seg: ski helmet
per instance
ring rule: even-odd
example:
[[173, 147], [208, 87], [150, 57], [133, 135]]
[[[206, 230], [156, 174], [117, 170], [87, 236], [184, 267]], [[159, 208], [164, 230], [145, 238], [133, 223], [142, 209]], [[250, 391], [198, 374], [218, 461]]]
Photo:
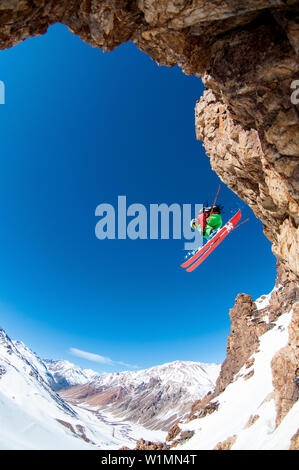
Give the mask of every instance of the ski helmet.
[[190, 225], [191, 229], [195, 230], [196, 226], [196, 219], [192, 219], [190, 222]]

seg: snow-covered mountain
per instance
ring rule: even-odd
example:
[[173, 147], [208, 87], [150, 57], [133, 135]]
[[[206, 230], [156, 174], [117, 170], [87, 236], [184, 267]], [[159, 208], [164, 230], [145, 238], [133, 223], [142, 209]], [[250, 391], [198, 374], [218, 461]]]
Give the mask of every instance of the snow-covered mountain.
[[[213, 364], [208, 365], [194, 362], [184, 362], [178, 361], [142, 371], [100, 374], [91, 370], [83, 369], [67, 361], [42, 360], [29, 348], [23, 342], [11, 340], [4, 331], [0, 328], [0, 449], [85, 449], [97, 447], [104, 449], [118, 449], [123, 446], [133, 446], [139, 437], [164, 440], [167, 434], [162, 428], [168, 429], [167, 424], [187, 413], [193, 400], [203, 395], [214, 386], [220, 366]], [[55, 392], [60, 389], [60, 395]]]
[[220, 370], [220, 365], [216, 364], [206, 364], [198, 362], [186, 361], [177, 361], [172, 362], [138, 371], [127, 371], [116, 373], [105, 373], [96, 378], [95, 382], [96, 388], [107, 385], [112, 386], [119, 386], [124, 385], [128, 387], [136, 387], [142, 384], [147, 384], [152, 380], [159, 380], [162, 386], [173, 384], [178, 384], [187, 388], [189, 393], [197, 396], [200, 389], [200, 394], [208, 392], [214, 386]]
[[[0, 328], [0, 449], [91, 449], [96, 447], [104, 449], [118, 449], [123, 446], [134, 448], [138, 439], [143, 438], [157, 441], [165, 441], [163, 445], [183, 449], [298, 449], [299, 395], [298, 368], [293, 346], [293, 337], [298, 335], [299, 304], [293, 290], [277, 285], [271, 293], [256, 300], [245, 294], [239, 294], [234, 307], [230, 311], [232, 326], [227, 345], [227, 356], [222, 365], [177, 361], [143, 370], [101, 374], [88, 370], [84, 370], [66, 361], [43, 361], [21, 341], [12, 341]], [[147, 443], [141, 440], [136, 448], [149, 448]], [[288, 373], [293, 377], [295, 372], [295, 380], [288, 380]], [[69, 388], [61, 389], [64, 384]]]
[[200, 399], [215, 387], [216, 380], [220, 371], [220, 365], [183, 361], [177, 361], [139, 371], [128, 371], [110, 374], [106, 373], [99, 376], [91, 383], [81, 386], [76, 386], [65, 390], [61, 390], [60, 394], [63, 398], [71, 403], [80, 403], [88, 406], [92, 406], [109, 413], [114, 417], [123, 419], [141, 424], [151, 429], [161, 429], [166, 430], [179, 418], [190, 412], [191, 405], [196, 399]]
[[[51, 385], [54, 380], [46, 365], [29, 349], [23, 343], [11, 340], [1, 328], [0, 331], [0, 449], [94, 449], [95, 447], [103, 449], [118, 449], [124, 445], [132, 445], [136, 440], [131, 434], [146, 435], [146, 430], [141, 428], [133, 429], [129, 424], [119, 422], [111, 423], [99, 414], [89, 411], [77, 406], [71, 406], [52, 390]], [[156, 437], [160, 438], [161, 432]]]
[[47, 369], [48, 373], [50, 373], [54, 381], [53, 385], [53, 389], [57, 391], [66, 388], [76, 385], [82, 385], [91, 382], [97, 378], [100, 374], [90, 369], [83, 369], [66, 360], [55, 360], [43, 359], [42, 362]]
[[220, 365], [185, 361], [177, 361], [138, 371], [127, 371], [116, 373], [98, 373], [92, 370], [81, 368], [65, 360], [42, 360], [21, 341], [13, 341], [20, 352], [36, 369], [53, 390], [59, 392], [61, 397], [70, 403], [90, 406], [107, 413], [114, 419], [116, 418], [143, 425], [150, 429], [167, 430], [173, 422], [190, 412], [190, 407], [194, 400], [201, 398], [214, 388], [220, 369]]
[[[50, 386], [51, 390], [56, 391], [56, 383], [54, 378], [52, 374], [47, 366], [42, 359], [41, 360], [35, 352], [34, 352], [21, 341], [12, 339], [11, 342], [22, 358], [27, 361], [27, 363], [34, 367], [40, 377]], [[6, 334], [2, 329], [2, 335]], [[7, 340], [8, 338], [7, 334], [6, 336]]]

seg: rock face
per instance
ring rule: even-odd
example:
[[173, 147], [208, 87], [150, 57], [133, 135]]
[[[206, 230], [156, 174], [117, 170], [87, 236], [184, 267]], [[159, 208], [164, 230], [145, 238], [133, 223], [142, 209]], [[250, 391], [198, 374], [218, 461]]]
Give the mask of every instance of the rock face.
[[[242, 294], [237, 297], [235, 306], [230, 312], [232, 327], [227, 343], [227, 356], [222, 366], [215, 390], [215, 395], [223, 391], [251, 355], [258, 350], [260, 336], [273, 326], [274, 323], [281, 314], [293, 310], [292, 320], [289, 327], [289, 340], [288, 345], [277, 353], [272, 359], [272, 372], [277, 412], [276, 424], [278, 425], [299, 397], [299, 383], [298, 379], [299, 373], [299, 302], [299, 291], [296, 279], [292, 276], [287, 276], [285, 270], [279, 267], [276, 287], [267, 301], [266, 305], [261, 308], [248, 296]], [[268, 318], [267, 323], [263, 318], [263, 312], [267, 312]], [[248, 363], [248, 368], [252, 365]]]
[[288, 344], [277, 352], [272, 359], [271, 365], [272, 371], [272, 381], [274, 389], [274, 398], [276, 406], [276, 428], [299, 398], [299, 309], [299, 292], [297, 280], [280, 266], [278, 270], [278, 276], [274, 290], [267, 296], [262, 296], [258, 301], [254, 302], [251, 296], [244, 294], [238, 294], [234, 307], [230, 310], [231, 330], [227, 342], [227, 354], [222, 366], [214, 391], [208, 394], [200, 400], [194, 401], [187, 422], [195, 419], [202, 418], [218, 410], [218, 398], [228, 385], [237, 380], [240, 376], [239, 372], [241, 368], [246, 369], [242, 376], [247, 381], [254, 375], [254, 359], [249, 358], [259, 351], [260, 337], [265, 333], [273, 328], [278, 318], [286, 312], [292, 312], [292, 320], [288, 328], [289, 337]]
[[137, 441], [136, 446], [134, 450], [168, 450], [169, 448], [169, 446], [164, 443], [160, 442], [156, 442], [146, 441], [143, 439], [139, 439], [141, 440]]
[[235, 305], [230, 311], [231, 325], [231, 331], [227, 341], [227, 356], [221, 367], [221, 372], [216, 384], [215, 395], [220, 394], [233, 379], [234, 375], [238, 372], [248, 359], [257, 349], [259, 342], [259, 336], [266, 331], [268, 326], [259, 316], [255, 317], [257, 310], [256, 306], [251, 296], [244, 294], [238, 294]]
[[[265, 234], [272, 243], [272, 250], [278, 259], [287, 269], [298, 276], [299, 272], [299, 246], [298, 223], [299, 219], [298, 192], [296, 188], [299, 180], [298, 171], [298, 159], [294, 156], [279, 154], [277, 149], [267, 143], [264, 132], [258, 132], [257, 127], [251, 127], [252, 123], [242, 125], [228, 105], [220, 98], [220, 94], [208, 89], [197, 103], [196, 108], [196, 131], [198, 140], [203, 140], [207, 153], [210, 158], [212, 167], [223, 181], [248, 204], [256, 215], [263, 223]], [[295, 121], [287, 118], [289, 133], [289, 144], [296, 147], [296, 151], [299, 156], [299, 146], [295, 140], [299, 138], [292, 121], [298, 129], [297, 111], [293, 109], [290, 99], [285, 97], [285, 103], [294, 111]], [[206, 77], [206, 83], [213, 85], [213, 81], [210, 77]], [[281, 134], [287, 124], [281, 122]], [[279, 108], [278, 103], [270, 105]]]
[[236, 436], [231, 436], [233, 437], [230, 437], [226, 440], [223, 442], [219, 443], [215, 446], [214, 450], [230, 450], [232, 445], [233, 445], [236, 439]]
[[[298, 449], [298, 416], [299, 406], [298, 367], [298, 298], [292, 294], [293, 290], [292, 284], [284, 286], [277, 283], [272, 293], [262, 296], [254, 302], [249, 296], [242, 294], [237, 297], [236, 304], [230, 311], [232, 323], [228, 341], [227, 356], [222, 366], [215, 390], [193, 404], [189, 417], [176, 423], [167, 435], [166, 442], [172, 447], [176, 446], [180, 450], [204, 450], [213, 449], [217, 450]], [[186, 441], [181, 441], [184, 433], [190, 438]]]
[[289, 327], [289, 341], [287, 346], [279, 351], [274, 357], [272, 361], [272, 366], [273, 384], [275, 388], [275, 396], [277, 413], [276, 420], [276, 425], [279, 425], [282, 419], [286, 416], [288, 412], [299, 397], [299, 335], [298, 331], [299, 317], [299, 302], [294, 307], [294, 309], [292, 321]]

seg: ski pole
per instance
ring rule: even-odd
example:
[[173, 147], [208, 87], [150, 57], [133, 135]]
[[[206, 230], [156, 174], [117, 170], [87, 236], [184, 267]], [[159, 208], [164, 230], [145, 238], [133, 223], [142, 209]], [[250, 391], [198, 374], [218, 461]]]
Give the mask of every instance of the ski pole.
[[241, 226], [241, 225], [249, 220], [249, 218], [246, 219], [234, 227], [233, 230]]
[[209, 218], [212, 216], [215, 204], [219, 193], [221, 184], [220, 184], [215, 198], [212, 208], [211, 212], [209, 216]]

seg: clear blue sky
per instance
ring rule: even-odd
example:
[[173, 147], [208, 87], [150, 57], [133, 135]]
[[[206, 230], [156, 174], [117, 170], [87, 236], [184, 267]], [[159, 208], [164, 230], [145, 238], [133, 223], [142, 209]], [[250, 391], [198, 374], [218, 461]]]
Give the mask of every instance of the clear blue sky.
[[[12, 338], [21, 339], [42, 357], [67, 359], [81, 366], [101, 371], [123, 370], [122, 362], [143, 368], [179, 359], [218, 363], [224, 359], [230, 325], [228, 313], [238, 293], [245, 292], [256, 298], [272, 289], [274, 283], [275, 263], [268, 240], [263, 236], [261, 224], [246, 205], [223, 184], [218, 201], [226, 207], [223, 218], [227, 219], [239, 208], [250, 221], [230, 235], [226, 240], [200, 268], [190, 275], [180, 268], [184, 253], [182, 240], [98, 240], [95, 236], [95, 207], [102, 202], [116, 204], [118, 195], [126, 195], [129, 203], [204, 203], [213, 200], [220, 181], [212, 170], [201, 143], [195, 140], [194, 106], [204, 90], [200, 79], [184, 75], [179, 68], [160, 67], [131, 43], [124, 44], [111, 53], [103, 53], [87, 45], [61, 25], [53, 25], [45, 36], [30, 39], [0, 54], [0, 78], [6, 84], [6, 104], [0, 106], [1, 127], [0, 200], [0, 324]], [[111, 358], [115, 363], [103, 364], [72, 356], [70, 347]]]

